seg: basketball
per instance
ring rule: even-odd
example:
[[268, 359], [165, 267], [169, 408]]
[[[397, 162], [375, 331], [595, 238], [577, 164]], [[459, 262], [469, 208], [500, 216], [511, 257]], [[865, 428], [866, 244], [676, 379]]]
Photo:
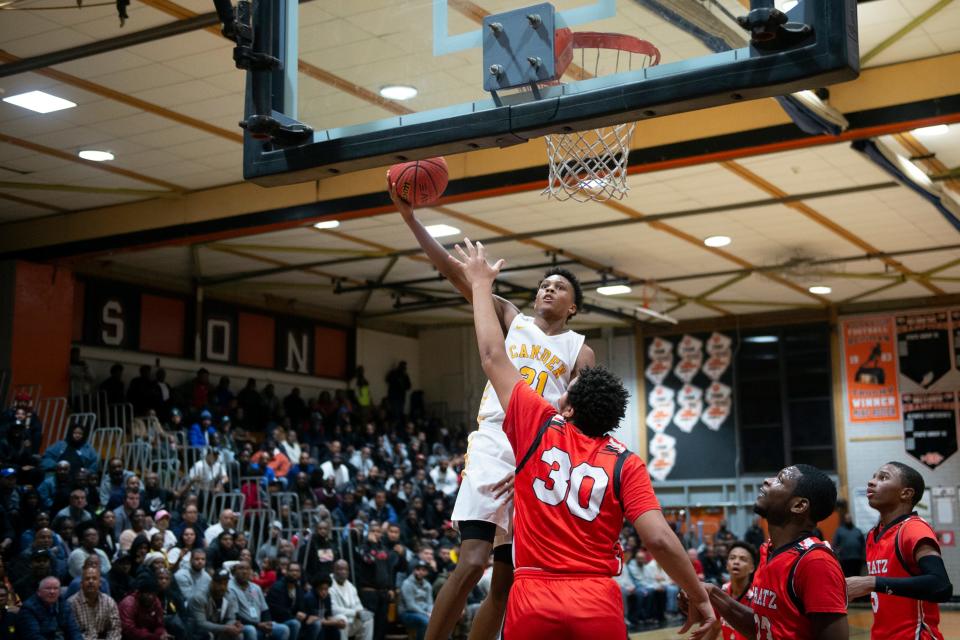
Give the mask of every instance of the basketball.
[[447, 164], [444, 157], [436, 157], [423, 160], [407, 162], [393, 165], [388, 173], [390, 183], [396, 185], [396, 191], [400, 198], [414, 206], [428, 205], [436, 202], [446, 189], [448, 182], [448, 173]]

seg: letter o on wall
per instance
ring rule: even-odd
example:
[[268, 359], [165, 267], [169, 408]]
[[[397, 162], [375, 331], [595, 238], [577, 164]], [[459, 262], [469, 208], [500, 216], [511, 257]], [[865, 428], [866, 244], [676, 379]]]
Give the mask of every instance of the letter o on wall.
[[231, 325], [227, 320], [212, 318], [207, 319], [206, 334], [206, 352], [205, 356], [207, 360], [219, 361], [226, 362], [230, 362], [231, 334]]

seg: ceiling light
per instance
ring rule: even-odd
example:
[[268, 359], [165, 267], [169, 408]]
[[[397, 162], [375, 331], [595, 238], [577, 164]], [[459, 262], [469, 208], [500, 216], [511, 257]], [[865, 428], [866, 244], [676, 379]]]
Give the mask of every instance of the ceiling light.
[[446, 224], [437, 224], [426, 226], [427, 231], [432, 237], [437, 238], [460, 234], [460, 229]]
[[108, 151], [96, 150], [81, 150], [78, 154], [80, 158], [91, 161], [100, 162], [114, 160], [114, 155]]
[[76, 103], [58, 97], [41, 91], [33, 91], [3, 98], [3, 101], [43, 114], [70, 108], [77, 107]]
[[810, 293], [821, 295], [826, 295], [832, 293], [832, 288], [828, 286], [822, 285], [815, 285], [808, 288]]
[[926, 136], [937, 136], [946, 134], [950, 131], [948, 125], [944, 124], [943, 124], [919, 128], [912, 131], [913, 135]]
[[704, 239], [704, 244], [709, 247], [721, 247], [729, 245], [732, 241], [730, 237], [722, 235], [713, 235], [715, 236], [710, 236]]
[[388, 85], [380, 88], [379, 92], [382, 97], [393, 100], [408, 100], [418, 96], [418, 91], [415, 87], [407, 85]]
[[329, 229], [334, 229], [340, 226], [340, 221], [336, 220], [325, 220], [314, 224], [313, 227], [320, 230]]
[[762, 344], [771, 343], [775, 343], [779, 340], [778, 336], [772, 335], [760, 335], [758, 336], [749, 336], [744, 338], [744, 342], [751, 343]]
[[632, 291], [631, 287], [621, 284], [617, 284], [613, 285], [607, 285], [598, 287], [596, 290], [598, 294], [609, 296], [627, 294]]

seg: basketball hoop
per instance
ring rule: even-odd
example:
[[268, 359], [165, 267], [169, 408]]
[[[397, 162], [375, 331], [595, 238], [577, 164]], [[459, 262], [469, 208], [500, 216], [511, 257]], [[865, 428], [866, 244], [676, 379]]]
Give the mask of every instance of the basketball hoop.
[[[580, 202], [622, 199], [629, 189], [626, 183], [629, 150], [636, 122], [630, 122], [588, 130], [546, 135], [549, 170], [548, 183], [543, 193], [562, 201], [573, 199]], [[573, 33], [564, 28], [556, 31], [557, 78], [573, 67], [578, 80], [656, 66], [660, 60], [660, 52], [652, 43], [624, 34], [592, 32]], [[579, 66], [573, 64], [579, 56]]]

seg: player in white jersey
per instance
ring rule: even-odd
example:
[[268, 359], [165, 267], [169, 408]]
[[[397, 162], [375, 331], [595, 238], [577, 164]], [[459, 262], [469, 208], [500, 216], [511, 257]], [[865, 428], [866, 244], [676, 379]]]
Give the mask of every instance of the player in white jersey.
[[[512, 497], [503, 491], [504, 479], [511, 477], [516, 467], [513, 451], [502, 429], [504, 412], [488, 381], [478, 415], [479, 429], [470, 435], [464, 472], [453, 515], [461, 534], [461, 547], [458, 563], [437, 597], [424, 640], [446, 640], [459, 620], [469, 594], [481, 577], [493, 549], [494, 567], [490, 590], [473, 623], [469, 640], [493, 640], [500, 630], [513, 577], [512, 552]], [[513, 303], [498, 296], [494, 297], [509, 356], [527, 383], [555, 406], [578, 371], [595, 364], [595, 354], [584, 342], [584, 337], [568, 329], [566, 324], [582, 304], [582, 292], [577, 278], [566, 269], [554, 268], [548, 271], [539, 285], [531, 316], [523, 315]], [[447, 252], [427, 231], [414, 214], [412, 207], [398, 197], [394, 185], [389, 185], [391, 198], [432, 263], [468, 301], [472, 301], [472, 288], [463, 275], [461, 263]]]

